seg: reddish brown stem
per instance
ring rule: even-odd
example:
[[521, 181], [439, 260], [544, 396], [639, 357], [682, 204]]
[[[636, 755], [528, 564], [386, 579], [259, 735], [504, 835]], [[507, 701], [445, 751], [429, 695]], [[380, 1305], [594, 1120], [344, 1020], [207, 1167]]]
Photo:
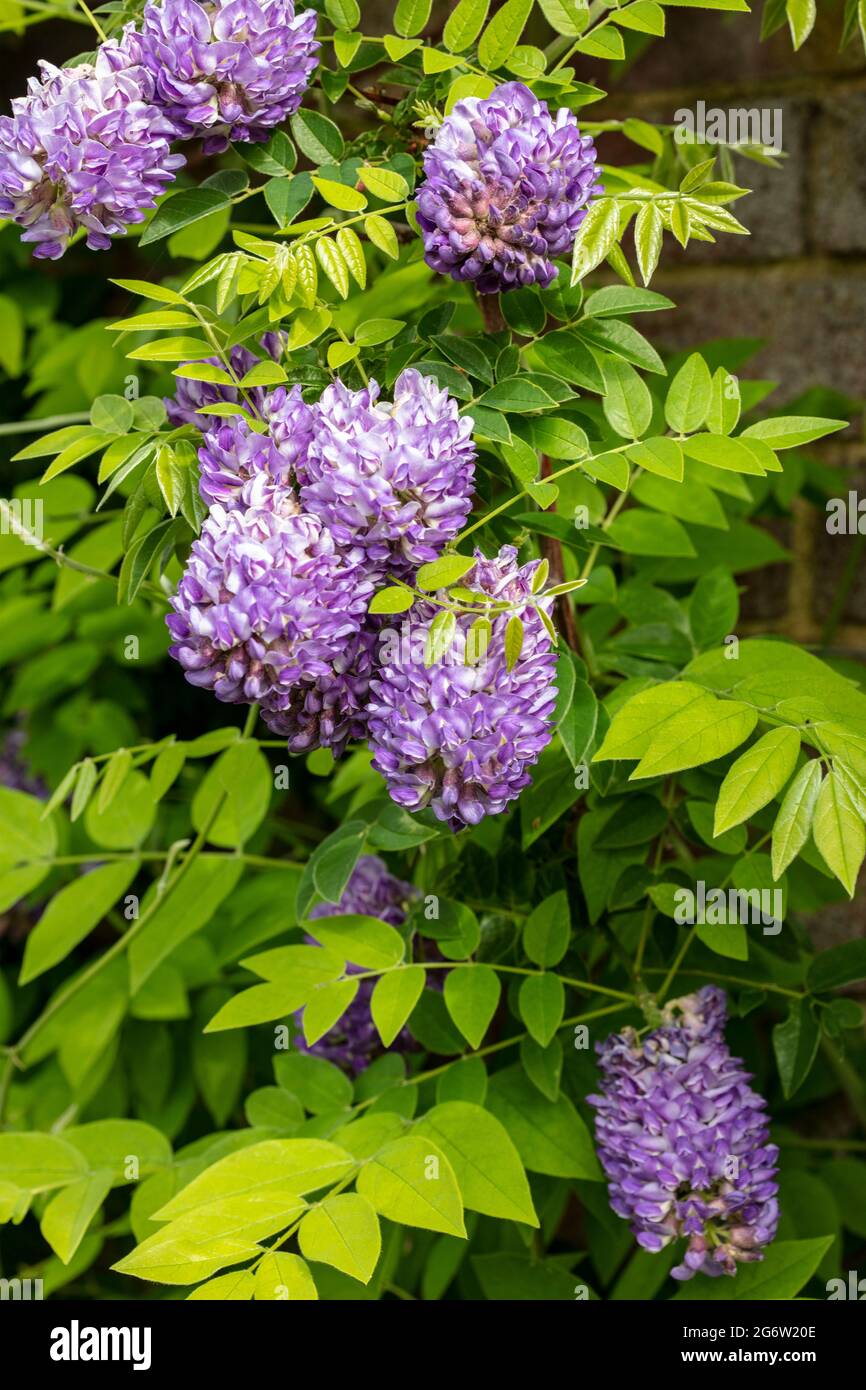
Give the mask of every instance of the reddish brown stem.
[[491, 294], [477, 294], [477, 300], [486, 331], [492, 334], [502, 331], [506, 327], [501, 310], [499, 293]]

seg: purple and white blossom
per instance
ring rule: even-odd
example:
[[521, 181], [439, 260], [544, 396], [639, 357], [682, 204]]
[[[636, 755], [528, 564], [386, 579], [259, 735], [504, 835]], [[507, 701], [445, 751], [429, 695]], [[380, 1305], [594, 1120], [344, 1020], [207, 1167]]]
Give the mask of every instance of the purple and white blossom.
[[[517, 567], [515, 547], [505, 545], [494, 559], [487, 560], [477, 550], [475, 566], [461, 584], [510, 605], [507, 612], [491, 615], [491, 633], [484, 653], [473, 652], [469, 631], [474, 619], [466, 613], [456, 618], [456, 632], [446, 658], [427, 665], [416, 659], [416, 643], [382, 643], [379, 670], [372, 681], [368, 713], [368, 735], [374, 766], [383, 774], [393, 801], [413, 812], [430, 805], [437, 817], [457, 829], [477, 824], [486, 815], [500, 813], [530, 782], [529, 770], [553, 735], [552, 715], [557, 693], [554, 684], [555, 654], [542, 620], [530, 602], [531, 584], [538, 562]], [[524, 639], [520, 657], [509, 671], [505, 650], [505, 628], [514, 614], [523, 619]], [[411, 623], [425, 634], [439, 609], [422, 601], [411, 610]], [[467, 643], [475, 659], [466, 664]]]
[[301, 502], [325, 521], [339, 545], [381, 572], [389, 568], [403, 572], [438, 557], [447, 542], [459, 532], [471, 508], [475, 457], [471, 419], [459, 415], [457, 402], [433, 380], [409, 368], [395, 382], [393, 403], [380, 400], [377, 382], [354, 392], [338, 380], [324, 391], [316, 409], [313, 435], [306, 459], [298, 462]]
[[498, 86], [488, 98], [468, 98], [456, 103], [423, 156], [425, 179], [418, 189], [418, 214], [428, 266], [457, 280], [473, 282], [480, 293], [491, 293], [536, 284], [545, 289], [557, 275], [554, 259], [569, 253], [591, 197], [600, 191], [594, 142], [581, 134], [574, 113], [562, 107], [555, 114], [522, 83], [512, 82]]
[[731, 1056], [724, 1035], [727, 1013], [725, 993], [714, 985], [667, 1004], [662, 1025], [643, 1038], [629, 1027], [597, 1047], [602, 1080], [599, 1094], [586, 1097], [597, 1110], [595, 1129], [599, 1156], [608, 1179], [611, 1207], [629, 1222], [640, 1246], [655, 1253], [679, 1237], [689, 1241], [682, 1263], [671, 1271], [675, 1279], [688, 1280], [696, 1273], [735, 1275], [738, 1262], [762, 1260], [764, 1247], [774, 1238], [778, 1220], [777, 1147], [770, 1143], [765, 1101], [750, 1088], [751, 1077], [740, 1059]]
[[89, 249], [108, 249], [112, 237], [124, 234], [129, 226], [140, 223], [184, 163], [184, 156], [169, 151], [175, 128], [153, 99], [153, 78], [137, 63], [134, 44], [103, 44], [93, 63], [61, 70], [46, 62], [40, 63], [41, 78], [30, 78], [27, 95], [12, 101], [12, 115], [0, 117], [0, 213], [23, 227], [22, 241], [34, 244], [36, 258], [58, 259], [77, 230], [84, 229]]
[[364, 738], [367, 725], [367, 700], [374, 664], [378, 635], [368, 619], [368, 625], [348, 639], [325, 673], [293, 685], [274, 698], [270, 708], [264, 714], [264, 720], [272, 732], [287, 739], [289, 753], [304, 754], [319, 748], [329, 748], [335, 758], [340, 758], [348, 743]]
[[212, 690], [219, 700], [234, 703], [260, 702], [264, 710], [278, 709], [292, 686], [326, 676], [364, 620], [373, 582], [338, 553], [330, 534], [319, 518], [300, 511], [293, 493], [268, 487], [267, 479], [261, 474], [249, 482], [245, 508], [227, 508], [218, 502], [211, 506], [199, 538], [194, 543], [167, 620], [174, 641], [170, 649], [192, 684]]
[[282, 388], [262, 397], [259, 406], [262, 418], [270, 425], [262, 433], [240, 415], [218, 420], [206, 431], [199, 452], [201, 497], [208, 503], [218, 502], [228, 508], [246, 504], [251, 490], [246, 486], [257, 478], [262, 479], [257, 491], [261, 504], [265, 505], [263, 490], [276, 489], [284, 506], [283, 493], [295, 483], [298, 460], [304, 458], [312, 435], [313, 411], [303, 401], [300, 387], [296, 385], [289, 390]]
[[297, 110], [317, 63], [316, 16], [312, 11], [295, 12], [293, 0], [216, 0], [202, 5], [193, 0], [151, 0], [145, 7], [141, 27], [141, 49], [143, 60], [154, 77], [158, 99], [181, 139], [203, 135], [205, 154], [224, 150], [229, 141], [260, 141]]

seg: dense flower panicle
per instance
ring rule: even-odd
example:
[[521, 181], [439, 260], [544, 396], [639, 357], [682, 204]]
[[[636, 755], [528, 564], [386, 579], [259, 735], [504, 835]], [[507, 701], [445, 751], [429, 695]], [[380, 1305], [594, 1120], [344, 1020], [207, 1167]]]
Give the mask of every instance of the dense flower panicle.
[[[518, 568], [515, 548], [507, 545], [490, 561], [476, 551], [476, 565], [461, 583], [514, 606], [506, 613], [494, 617], [486, 653], [468, 653], [480, 658], [465, 664], [471, 616], [459, 615], [454, 641], [444, 657], [428, 666], [422, 659], [425, 635], [438, 610], [431, 604], [415, 604], [410, 623], [420, 628], [421, 643], [383, 633], [379, 670], [372, 681], [368, 712], [368, 735], [375, 767], [384, 775], [392, 800], [413, 812], [430, 805], [437, 817], [457, 829], [476, 824], [486, 815], [501, 813], [530, 781], [529, 770], [552, 736], [552, 714], [556, 697], [554, 652], [541, 619], [528, 602], [537, 561]], [[505, 627], [515, 612], [525, 624], [522, 654], [509, 672], [505, 655]]]
[[215, 153], [226, 148], [228, 141], [259, 141], [297, 110], [317, 62], [316, 14], [308, 10], [296, 15], [293, 0], [212, 0], [202, 5], [193, 0], [166, 0], [159, 4], [151, 2], [145, 6], [141, 29], [142, 58], [154, 76], [157, 94], [179, 137], [204, 136], [204, 153]]
[[[169, 423], [176, 427], [185, 424], [191, 424], [202, 430], [210, 428], [217, 417], [199, 413], [205, 407], [221, 403], [238, 404], [239, 394], [237, 387], [177, 376], [174, 397], [164, 398]], [[264, 359], [243, 345], [237, 345], [230, 350], [229, 359], [232, 370], [239, 379]], [[260, 347], [272, 360], [279, 361], [286, 336], [280, 333], [268, 333], [260, 340]], [[254, 387], [247, 390], [247, 396], [259, 414], [263, 414], [268, 393], [265, 387]], [[222, 367], [219, 357], [205, 359], [208, 365]]]
[[293, 684], [324, 677], [364, 621], [373, 583], [338, 554], [331, 536], [318, 518], [299, 512], [294, 494], [271, 488], [262, 474], [245, 484], [246, 507], [229, 509], [213, 503], [198, 540], [194, 543], [167, 622], [174, 641], [170, 649], [192, 684], [211, 689], [220, 700], [236, 703], [260, 702], [265, 710], [276, 707]]
[[[310, 918], [355, 914], [377, 917], [396, 928], [405, 920], [407, 904], [418, 894], [414, 886], [391, 875], [382, 860], [374, 856], [361, 856], [337, 905], [323, 902], [312, 909]], [[355, 1075], [363, 1071], [382, 1047], [370, 1014], [370, 1001], [375, 981], [368, 979], [360, 982], [356, 996], [338, 1023], [316, 1043], [309, 1045], [301, 1033], [294, 1040], [298, 1049], [333, 1062]], [[390, 1046], [400, 1051], [412, 1046], [411, 1036], [405, 1028]], [[349, 963], [346, 974], [359, 973], [361, 968]]]
[[348, 743], [362, 739], [366, 733], [367, 718], [366, 705], [379, 635], [369, 624], [345, 642], [344, 647], [334, 659], [327, 673], [297, 684], [274, 696], [271, 708], [264, 713], [264, 720], [272, 732], [287, 739], [288, 751], [294, 754], [304, 754], [319, 748], [329, 748], [337, 759], [343, 754]]
[[599, 1156], [608, 1179], [612, 1210], [629, 1221], [640, 1245], [655, 1253], [680, 1236], [689, 1239], [683, 1263], [671, 1271], [675, 1278], [686, 1281], [696, 1273], [735, 1275], [738, 1262], [763, 1259], [762, 1250], [775, 1236], [778, 1218], [777, 1187], [777, 1147], [770, 1144], [764, 1100], [749, 1087], [750, 1076], [739, 1059], [732, 1056], [725, 1041], [726, 999], [719, 987], [708, 986], [665, 1007], [663, 1025], [642, 1039], [630, 1028], [598, 1045], [602, 1083], [599, 1095], [586, 1097], [597, 1110], [596, 1133]]
[[264, 492], [275, 489], [285, 506], [284, 493], [294, 484], [297, 462], [305, 454], [312, 431], [312, 410], [303, 402], [300, 386], [281, 388], [262, 398], [259, 404], [262, 417], [269, 422], [269, 429], [259, 433], [242, 415], [217, 420], [205, 433], [199, 457], [201, 467], [199, 487], [203, 500], [209, 504], [217, 502], [228, 508], [244, 505], [250, 494], [249, 484], [258, 477], [261, 481], [256, 491], [264, 504]]
[[471, 508], [475, 452], [472, 440], [472, 420], [458, 416], [458, 403], [434, 381], [409, 368], [396, 379], [393, 403], [379, 400], [379, 387], [374, 380], [364, 390], [352, 391], [339, 380], [325, 390], [316, 408], [313, 435], [305, 460], [298, 463], [301, 503], [324, 519], [339, 544], [374, 567], [404, 571], [437, 558], [446, 543], [458, 533]]
[[73, 234], [82, 227], [90, 249], [107, 249], [113, 236], [123, 234], [130, 225], [140, 223], [185, 161], [182, 155], [169, 152], [174, 127], [154, 102], [151, 76], [135, 62], [135, 52], [122, 44], [106, 44], [99, 50], [95, 62], [64, 70], [42, 61], [40, 79], [31, 78], [27, 95], [12, 102], [12, 117], [0, 117], [0, 214], [23, 226], [22, 241], [35, 243], [36, 258], [57, 259], [64, 253]]
[[468, 98], [457, 103], [423, 156], [425, 179], [418, 191], [418, 219], [424, 241], [426, 262], [435, 270], [474, 283], [480, 293], [496, 292], [535, 284], [547, 288], [557, 273], [552, 259], [569, 253], [591, 197], [600, 190], [594, 143], [581, 135], [575, 116], [564, 107], [554, 114], [523, 83], [511, 82], [499, 86], [487, 99]]

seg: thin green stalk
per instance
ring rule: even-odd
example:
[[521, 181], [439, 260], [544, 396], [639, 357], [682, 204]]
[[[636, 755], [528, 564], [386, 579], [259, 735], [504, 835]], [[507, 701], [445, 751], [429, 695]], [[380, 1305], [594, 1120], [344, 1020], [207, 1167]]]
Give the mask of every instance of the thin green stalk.
[[107, 36], [101, 25], [89, 8], [85, 0], [77, 0], [77, 2], [88, 21], [94, 28], [102, 44], [107, 41]]
[[88, 412], [76, 412], [23, 421], [0, 423], [0, 436], [30, 433], [39, 433], [56, 429], [75, 424], [88, 424], [90, 417]]
[[[787, 997], [799, 999], [806, 997], [804, 992], [792, 989], [761, 980], [756, 980], [708, 971], [688, 969], [682, 973], [695, 978], [709, 979], [716, 982], [725, 983], [761, 990]], [[651, 968], [643, 972], [648, 975], [664, 974], [664, 968]], [[659, 991], [659, 1000], [663, 992]]]
[[[563, 984], [573, 988], [580, 992], [593, 993], [622, 1001], [630, 1005], [635, 1003], [635, 995], [605, 987], [583, 980], [560, 975], [559, 978]], [[491, 969], [497, 972], [515, 974], [523, 976], [539, 976], [549, 972], [538, 969], [503, 965], [496, 962], [483, 962]], [[408, 968], [414, 962], [402, 962], [385, 970], [372, 970], [351, 975], [353, 980], [376, 978]], [[424, 961], [425, 970], [451, 970], [462, 963], [457, 961], [431, 962]]]

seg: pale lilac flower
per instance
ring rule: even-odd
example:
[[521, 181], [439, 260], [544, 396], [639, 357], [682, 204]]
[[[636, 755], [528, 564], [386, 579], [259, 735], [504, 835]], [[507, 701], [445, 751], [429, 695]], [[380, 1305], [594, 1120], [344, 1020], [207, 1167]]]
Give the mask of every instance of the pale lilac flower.
[[170, 649], [192, 684], [211, 689], [220, 700], [236, 703], [260, 702], [264, 710], [276, 708], [293, 685], [326, 676], [364, 620], [373, 582], [337, 552], [333, 539], [318, 518], [300, 512], [293, 493], [270, 488], [262, 474], [247, 485], [247, 506], [228, 509], [217, 503], [211, 506], [199, 539], [194, 543], [167, 622], [174, 641]]
[[377, 382], [354, 392], [338, 380], [324, 391], [316, 409], [313, 436], [305, 459], [297, 465], [302, 505], [324, 518], [338, 544], [375, 568], [404, 571], [437, 558], [447, 541], [459, 532], [471, 508], [475, 459], [471, 419], [459, 417], [457, 402], [431, 378], [409, 368], [396, 379], [393, 402], [380, 400]]
[[764, 1247], [774, 1238], [778, 1220], [777, 1147], [770, 1143], [765, 1101], [749, 1087], [751, 1078], [739, 1058], [732, 1057], [725, 1041], [726, 999], [719, 987], [709, 986], [665, 1006], [663, 1024], [642, 1038], [630, 1027], [598, 1046], [602, 1082], [599, 1094], [586, 1097], [597, 1110], [596, 1129], [599, 1156], [608, 1179], [611, 1207], [629, 1221], [641, 1247], [656, 1253], [678, 1237], [688, 1238], [684, 1262], [672, 1270], [673, 1277], [685, 1281], [697, 1273], [735, 1275], [738, 1262], [762, 1260]]
[[479, 292], [488, 293], [536, 284], [547, 288], [557, 273], [553, 260], [569, 253], [591, 197], [600, 191], [593, 141], [581, 135], [575, 115], [563, 107], [554, 114], [523, 83], [511, 82], [499, 86], [488, 98], [468, 98], [457, 102], [424, 155], [425, 180], [418, 189], [418, 219], [424, 241], [426, 262], [435, 270], [474, 284]]
[[[445, 656], [428, 666], [423, 659], [426, 635], [438, 609], [422, 600], [408, 614], [409, 641], [400, 630], [381, 646], [379, 671], [372, 680], [368, 711], [368, 734], [374, 765], [384, 776], [393, 801], [413, 812], [430, 805], [437, 817], [457, 829], [477, 824], [485, 815], [500, 813], [531, 782], [529, 770], [553, 735], [555, 653], [543, 622], [529, 600], [537, 561], [518, 568], [515, 547], [507, 546], [491, 561], [476, 552], [476, 565], [460, 583], [511, 605], [508, 612], [494, 616], [487, 652], [469, 651], [479, 659], [465, 663], [471, 616], [458, 616], [454, 641]], [[523, 652], [510, 671], [505, 656], [505, 630], [510, 617], [517, 614], [524, 624]]]
[[112, 237], [124, 234], [129, 226], [142, 222], [185, 161], [183, 156], [169, 152], [174, 128], [152, 100], [154, 86], [149, 75], [134, 61], [134, 50], [124, 45], [106, 44], [98, 52], [95, 63], [62, 70], [42, 61], [40, 79], [31, 78], [27, 95], [12, 101], [12, 117], [0, 117], [0, 213], [23, 227], [22, 241], [35, 244], [35, 257], [57, 259], [64, 253], [73, 234], [80, 228], [86, 231], [86, 243], [90, 249], [108, 249]]
[[244, 505], [251, 490], [245, 486], [259, 476], [263, 481], [257, 490], [262, 504], [262, 486], [284, 491], [295, 484], [298, 460], [305, 456], [312, 433], [313, 411], [303, 402], [300, 386], [295, 386], [288, 390], [282, 387], [263, 397], [259, 403], [261, 414], [268, 427], [259, 432], [254, 425], [240, 416], [217, 419], [205, 433], [199, 453], [201, 496], [209, 504], [217, 501], [227, 507]]
[[166, 0], [160, 4], [151, 2], [145, 6], [141, 29], [142, 58], [154, 76], [158, 97], [181, 138], [204, 136], [204, 153], [214, 153], [226, 148], [228, 141], [260, 141], [297, 110], [317, 62], [316, 15], [311, 11], [295, 12], [293, 0], [212, 0], [202, 5], [193, 0]]

